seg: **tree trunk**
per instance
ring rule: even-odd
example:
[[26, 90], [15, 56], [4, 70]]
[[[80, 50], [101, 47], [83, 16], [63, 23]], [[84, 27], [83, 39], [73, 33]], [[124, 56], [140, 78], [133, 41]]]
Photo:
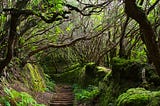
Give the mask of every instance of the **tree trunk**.
[[127, 45], [124, 44], [125, 34], [128, 23], [129, 19], [128, 15], [127, 18], [125, 22], [122, 27], [121, 38], [120, 39], [120, 43], [119, 56], [121, 58], [128, 58], [125, 47]]
[[142, 35], [140, 36], [145, 40], [143, 41], [146, 46], [147, 50], [152, 61], [154, 65], [159, 76], [160, 76], [160, 53], [158, 45], [156, 43], [156, 35], [152, 27], [152, 26], [148, 20], [147, 17], [144, 12], [140, 7], [137, 7], [136, 2], [136, 0], [125, 0], [125, 11], [127, 15], [135, 20], [139, 23], [141, 31], [142, 31]]
[[[7, 42], [7, 52], [6, 56], [4, 60], [0, 61], [0, 77], [2, 74], [3, 70], [10, 62], [14, 54], [15, 42], [16, 41], [17, 29], [16, 29], [19, 22], [19, 16], [22, 15], [15, 11], [12, 11], [12, 8], [10, 11], [11, 17], [6, 23], [4, 26], [4, 29], [7, 30], [9, 29], [9, 36]], [[27, 4], [29, 1], [30, 0], [18, 0], [15, 5], [15, 9], [16, 8], [20, 10], [23, 8], [25, 8]]]
[[10, 28], [8, 41], [7, 45], [8, 43], [7, 49], [7, 53], [6, 58], [2, 61], [0, 63], [0, 74], [2, 74], [2, 72], [6, 65], [7, 66], [9, 64], [13, 56], [14, 46], [16, 35], [16, 29], [18, 17], [14, 14], [11, 14], [11, 19]]

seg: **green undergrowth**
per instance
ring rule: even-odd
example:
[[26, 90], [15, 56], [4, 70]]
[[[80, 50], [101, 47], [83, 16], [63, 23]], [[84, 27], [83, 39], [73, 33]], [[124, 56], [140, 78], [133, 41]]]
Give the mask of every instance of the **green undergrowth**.
[[127, 91], [127, 92], [120, 95], [117, 100], [117, 105], [115, 106], [160, 106], [160, 91], [152, 91], [146, 90], [143, 88], [132, 88], [128, 90]]
[[52, 80], [50, 76], [46, 74], [44, 74], [45, 76], [45, 81], [46, 87], [46, 91], [53, 91], [51, 92], [55, 91], [55, 85], [56, 85], [54, 80]]
[[43, 104], [38, 104], [34, 98], [32, 96], [25, 92], [19, 92], [13, 89], [10, 89], [6, 87], [4, 88], [5, 96], [3, 95], [4, 96], [0, 96], [0, 103], [4, 105], [5, 106], [46, 106]]
[[74, 90], [75, 98], [77, 102], [88, 102], [93, 101], [94, 98], [98, 95], [99, 95], [100, 92], [98, 87], [92, 85], [88, 85], [88, 87], [84, 89], [84, 88], [81, 87], [76, 84], [73, 85]]
[[[0, 86], [1, 90], [0, 91], [1, 92], [0, 97], [0, 104], [3, 104], [3, 106], [44, 106], [46, 105], [36, 103], [36, 100], [45, 104], [47, 104], [47, 102], [37, 99], [36, 94], [42, 94], [42, 96], [44, 96], [46, 91], [54, 91], [55, 85], [54, 81], [48, 75], [44, 73], [42, 68], [37, 64], [33, 64], [27, 63], [24, 68], [18, 68], [14, 71], [18, 73], [9, 73], [9, 78], [2, 77], [0, 83], [1, 81]], [[36, 99], [33, 98], [35, 97]], [[24, 71], [21, 71], [22, 70]]]

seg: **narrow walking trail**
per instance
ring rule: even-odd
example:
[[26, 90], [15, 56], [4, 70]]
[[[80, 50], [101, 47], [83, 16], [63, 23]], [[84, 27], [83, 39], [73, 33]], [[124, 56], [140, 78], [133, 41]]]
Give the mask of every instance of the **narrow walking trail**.
[[53, 95], [52, 102], [51, 100], [50, 106], [73, 106], [74, 100], [74, 96], [73, 91], [71, 86], [69, 85], [57, 84], [55, 89], [56, 91]]

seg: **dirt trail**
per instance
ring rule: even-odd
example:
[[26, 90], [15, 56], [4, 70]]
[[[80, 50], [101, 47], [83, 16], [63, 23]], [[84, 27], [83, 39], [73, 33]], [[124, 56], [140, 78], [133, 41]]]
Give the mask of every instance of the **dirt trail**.
[[72, 87], [68, 85], [58, 84], [55, 89], [56, 91], [53, 95], [52, 102], [51, 100], [50, 106], [73, 106], [74, 100], [74, 96], [73, 92]]

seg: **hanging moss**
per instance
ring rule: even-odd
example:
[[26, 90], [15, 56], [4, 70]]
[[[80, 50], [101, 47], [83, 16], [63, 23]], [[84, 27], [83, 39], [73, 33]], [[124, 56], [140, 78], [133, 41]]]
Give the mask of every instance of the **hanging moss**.
[[146, 90], [143, 88], [132, 88], [128, 90], [127, 91], [127, 92], [120, 95], [117, 100], [117, 106], [159, 106], [160, 104], [160, 91], [150, 91]]

